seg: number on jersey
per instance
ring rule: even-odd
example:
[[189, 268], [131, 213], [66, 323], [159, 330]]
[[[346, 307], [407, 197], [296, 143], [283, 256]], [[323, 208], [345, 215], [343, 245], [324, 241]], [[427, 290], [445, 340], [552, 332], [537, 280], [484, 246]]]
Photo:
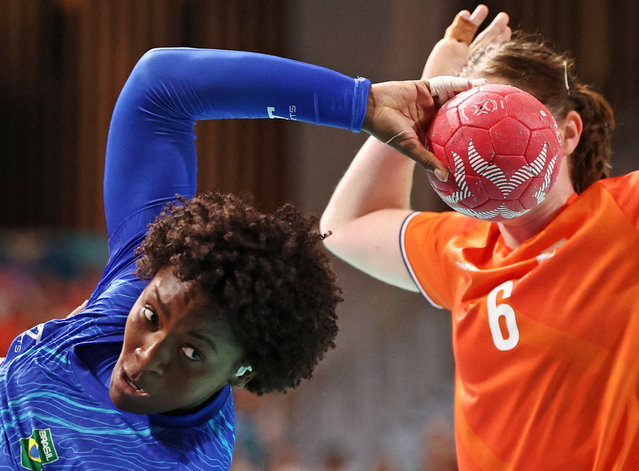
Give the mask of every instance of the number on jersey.
[[[519, 338], [519, 332], [514, 309], [503, 301], [511, 297], [514, 281], [506, 281], [492, 290], [487, 297], [487, 305], [489, 325], [493, 341], [497, 349], [501, 351], [507, 351], [512, 349], [518, 344]], [[500, 324], [500, 321], [503, 317], [504, 330]], [[497, 298], [501, 293], [500, 304], [497, 303]]]

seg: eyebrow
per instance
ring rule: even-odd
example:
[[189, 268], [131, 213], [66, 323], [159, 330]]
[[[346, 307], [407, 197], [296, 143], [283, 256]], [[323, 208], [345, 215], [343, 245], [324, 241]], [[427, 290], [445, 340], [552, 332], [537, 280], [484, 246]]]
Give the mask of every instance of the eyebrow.
[[[196, 331], [190, 331], [186, 333], [193, 337], [201, 340], [205, 342], [213, 351], [217, 351], [215, 344], [209, 337]], [[170, 317], [170, 312], [167, 305], [161, 300], [158, 286], [155, 286], [154, 291], [155, 297], [158, 303], [164, 314], [168, 317]]]
[[199, 332], [195, 331], [188, 331], [187, 334], [193, 337], [201, 340], [208, 344], [212, 350], [217, 351], [217, 349], [213, 341], [207, 336]]
[[160, 307], [165, 314], [169, 317], [170, 317], [170, 312], [167, 305], [163, 302], [160, 296], [160, 294], [158, 286], [156, 284], [154, 291], [155, 297]]

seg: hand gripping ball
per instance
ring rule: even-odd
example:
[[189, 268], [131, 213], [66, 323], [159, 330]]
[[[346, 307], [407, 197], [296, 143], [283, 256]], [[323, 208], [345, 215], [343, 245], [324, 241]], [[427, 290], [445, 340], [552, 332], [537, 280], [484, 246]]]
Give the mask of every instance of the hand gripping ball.
[[530, 94], [512, 86], [495, 84], [487, 84], [459, 94], [444, 104], [435, 116], [427, 136], [427, 146], [450, 170], [447, 182], [442, 182], [429, 172], [428, 177], [433, 188], [448, 205], [459, 212], [475, 218], [496, 222], [514, 218], [526, 213], [542, 202], [556, 180], [563, 155], [561, 148], [561, 136], [554, 118], [545, 106]]

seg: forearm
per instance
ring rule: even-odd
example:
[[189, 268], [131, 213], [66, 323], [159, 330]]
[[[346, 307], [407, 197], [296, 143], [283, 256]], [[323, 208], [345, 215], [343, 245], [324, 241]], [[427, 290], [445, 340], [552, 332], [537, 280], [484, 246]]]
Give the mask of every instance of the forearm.
[[370, 82], [359, 78], [355, 79], [321, 67], [268, 55], [247, 52], [183, 48], [154, 49], [141, 58], [128, 79], [117, 102], [110, 127], [105, 168], [104, 195], [107, 220], [110, 235], [127, 217], [137, 213], [149, 203], [171, 199], [177, 193], [188, 197], [194, 195], [197, 167], [193, 129], [196, 120], [209, 119], [278, 118], [301, 121], [359, 131], [364, 118]]
[[327, 248], [336, 255], [355, 267], [376, 278], [402, 288], [415, 291], [415, 287], [405, 267], [400, 253], [399, 234], [403, 222], [410, 212], [409, 206], [414, 166], [414, 162], [371, 136], [366, 142], [356, 156], [342, 179], [339, 183], [320, 221], [320, 226], [323, 233], [332, 233], [324, 241]]
[[370, 81], [362, 78], [352, 78], [326, 68], [280, 57], [250, 52], [208, 49], [176, 48], [163, 48], [150, 51], [141, 59], [131, 75], [131, 83], [126, 92], [142, 94], [153, 112], [168, 118], [196, 120], [215, 119], [275, 118], [307, 122], [359, 131], [363, 122]]
[[321, 225], [322, 231], [337, 231], [342, 227], [358, 218], [373, 212], [384, 209], [403, 209], [408, 210], [410, 206], [410, 198], [415, 162], [404, 156], [375, 138], [371, 137], [365, 143], [354, 158], [345, 174], [337, 186], [321, 218]]
[[[427, 87], [421, 82], [389, 82], [371, 85], [363, 129], [375, 137], [368, 139], [359, 151], [336, 188], [321, 219], [321, 227], [323, 231], [337, 231], [356, 219], [379, 210], [392, 209], [408, 210], [410, 205], [410, 196], [416, 157], [427, 152], [417, 131], [422, 131], [430, 121], [430, 115], [433, 111], [433, 100]], [[393, 102], [404, 102], [403, 113], [397, 113], [386, 103], [391, 96]], [[409, 158], [390, 146], [398, 144], [403, 151], [410, 150], [414, 158]], [[330, 247], [338, 238], [326, 243]]]

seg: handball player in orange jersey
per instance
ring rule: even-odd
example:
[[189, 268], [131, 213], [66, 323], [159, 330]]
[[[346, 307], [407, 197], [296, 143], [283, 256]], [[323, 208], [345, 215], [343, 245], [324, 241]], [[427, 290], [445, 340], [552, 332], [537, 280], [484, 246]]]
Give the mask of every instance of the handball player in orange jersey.
[[610, 134], [615, 122], [607, 101], [575, 77], [573, 60], [552, 50], [538, 38], [511, 32], [508, 15], [500, 12], [481, 34], [474, 36], [489, 12], [482, 4], [471, 13], [462, 10], [443, 38], [434, 48], [424, 68], [423, 78], [452, 74], [512, 85], [531, 93], [548, 107], [558, 123], [564, 157], [557, 180], [542, 203], [524, 215], [497, 223], [479, 220], [451, 211], [440, 213], [414, 211], [409, 205], [415, 160], [444, 180], [449, 172], [422, 144], [425, 137], [417, 128], [400, 133], [389, 144], [397, 148], [414, 147], [413, 161], [371, 138], [362, 147], [337, 187], [322, 217], [321, 230], [334, 233], [324, 242], [335, 254], [372, 276], [405, 289], [421, 292], [432, 304], [452, 311], [455, 370], [455, 429], [458, 460], [460, 470], [639, 470], [639, 320], [639, 171], [610, 179]]

